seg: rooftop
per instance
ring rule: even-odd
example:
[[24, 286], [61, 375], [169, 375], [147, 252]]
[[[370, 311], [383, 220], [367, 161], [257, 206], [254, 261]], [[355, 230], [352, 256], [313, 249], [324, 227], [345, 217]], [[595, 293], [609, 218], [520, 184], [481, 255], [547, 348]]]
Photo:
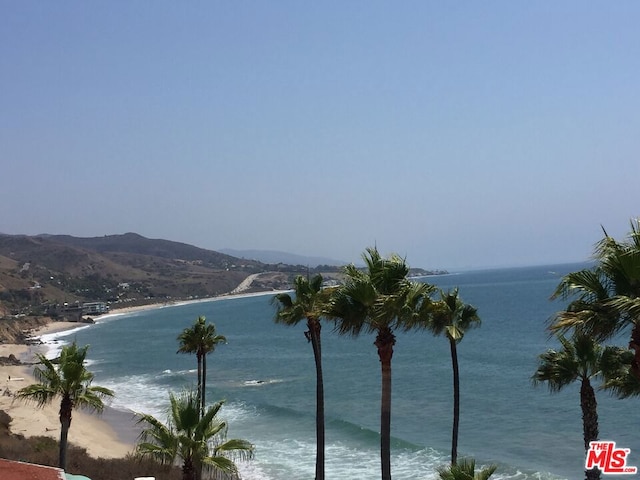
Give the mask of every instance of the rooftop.
[[4, 459], [0, 459], [0, 477], [3, 480], [65, 480], [65, 474], [63, 470], [58, 468], [38, 465], [8, 460]]

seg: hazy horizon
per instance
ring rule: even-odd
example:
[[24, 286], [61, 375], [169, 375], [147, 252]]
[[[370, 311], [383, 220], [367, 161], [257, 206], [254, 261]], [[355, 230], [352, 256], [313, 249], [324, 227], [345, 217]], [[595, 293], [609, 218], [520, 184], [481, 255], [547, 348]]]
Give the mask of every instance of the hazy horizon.
[[3, 171], [0, 193], [0, 231], [10, 234], [64, 234], [87, 237], [133, 232], [211, 249], [272, 250], [357, 262], [365, 248], [376, 244], [382, 253], [397, 252], [415, 267], [461, 269], [570, 263], [588, 260], [604, 228], [615, 238], [623, 239], [638, 212], [640, 78], [640, 4], [628, 0], [606, 5], [569, 1], [550, 4], [498, 1], [489, 3], [387, 2], [309, 4], [291, 1], [238, 3], [110, 2], [27, 2], [1, 2], [0, 33], [0, 149]]

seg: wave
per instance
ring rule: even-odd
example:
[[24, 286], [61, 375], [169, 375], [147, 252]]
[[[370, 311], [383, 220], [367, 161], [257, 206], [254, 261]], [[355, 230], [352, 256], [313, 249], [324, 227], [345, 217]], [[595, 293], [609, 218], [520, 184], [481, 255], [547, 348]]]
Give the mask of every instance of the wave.
[[267, 385], [272, 384], [282, 383], [286, 381], [283, 379], [267, 379], [265, 380], [247, 380], [241, 383], [240, 386], [249, 387], [258, 387]]

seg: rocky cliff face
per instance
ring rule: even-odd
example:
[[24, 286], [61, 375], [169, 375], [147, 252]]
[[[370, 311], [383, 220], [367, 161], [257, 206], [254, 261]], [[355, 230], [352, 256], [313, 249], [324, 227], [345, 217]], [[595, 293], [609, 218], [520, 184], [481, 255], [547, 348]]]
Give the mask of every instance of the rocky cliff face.
[[47, 317], [22, 317], [24, 318], [8, 319], [4, 319], [0, 320], [0, 343], [8, 343], [19, 344], [26, 343], [29, 338], [29, 334], [31, 330], [35, 329], [47, 324], [51, 319]]

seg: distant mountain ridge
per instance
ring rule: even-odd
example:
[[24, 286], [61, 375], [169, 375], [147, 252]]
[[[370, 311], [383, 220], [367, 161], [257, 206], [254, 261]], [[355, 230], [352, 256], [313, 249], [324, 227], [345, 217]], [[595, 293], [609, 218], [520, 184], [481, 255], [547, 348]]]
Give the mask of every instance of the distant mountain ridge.
[[263, 263], [274, 264], [281, 263], [291, 265], [301, 265], [315, 267], [322, 265], [337, 266], [342, 266], [347, 264], [348, 262], [317, 256], [306, 256], [271, 250], [241, 250], [226, 248], [217, 251], [234, 257], [258, 261]]
[[[211, 297], [232, 292], [251, 274], [253, 279], [246, 291], [266, 291], [289, 288], [296, 275], [321, 273], [325, 279], [341, 280], [343, 262], [322, 257], [310, 257], [274, 251], [225, 249], [225, 253], [201, 248], [183, 243], [160, 239], [150, 239], [135, 233], [88, 238], [43, 234], [34, 236], [0, 234], [0, 318], [9, 314], [50, 315], [52, 306], [99, 301], [122, 305], [163, 302], [185, 299]], [[411, 270], [411, 276], [446, 272], [431, 272], [418, 268]]]
[[[43, 314], [46, 305], [91, 301], [148, 303], [176, 299], [210, 297], [230, 292], [251, 274], [273, 271], [273, 266], [256, 261], [236, 258], [222, 253], [168, 240], [150, 239], [134, 233], [101, 237], [83, 238], [66, 235], [51, 235], [45, 234], [33, 236], [0, 234], [0, 317], [8, 311], [15, 313]], [[262, 290], [287, 287], [291, 275], [302, 272], [301, 268], [279, 265], [269, 281], [255, 282], [255, 287]]]
[[67, 235], [39, 235], [35, 237], [43, 238], [67, 245], [91, 250], [102, 253], [111, 252], [125, 253], [155, 256], [168, 259], [180, 259], [190, 261], [202, 261], [217, 266], [226, 268], [228, 263], [235, 263], [237, 258], [216, 251], [208, 250], [184, 243], [160, 239], [150, 239], [135, 233], [130, 232], [120, 235], [108, 235], [101, 237], [75, 237]]

